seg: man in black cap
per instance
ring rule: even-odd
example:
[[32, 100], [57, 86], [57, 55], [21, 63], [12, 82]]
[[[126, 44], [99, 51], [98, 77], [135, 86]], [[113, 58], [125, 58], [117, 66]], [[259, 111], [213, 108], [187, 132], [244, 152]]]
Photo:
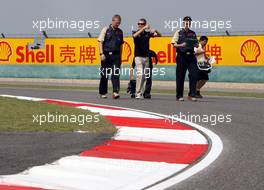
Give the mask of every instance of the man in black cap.
[[176, 47], [177, 51], [177, 55], [176, 60], [177, 64], [176, 71], [176, 100], [179, 101], [184, 101], [183, 96], [184, 86], [184, 82], [187, 69], [189, 72], [189, 90], [188, 99], [191, 101], [197, 101], [196, 96], [196, 87], [198, 70], [196, 56], [195, 58], [194, 51], [194, 47], [198, 47], [198, 43], [196, 35], [196, 33], [190, 29], [192, 20], [191, 17], [187, 16], [183, 18], [184, 27], [180, 30], [176, 31], [174, 35], [171, 43]]
[[101, 76], [99, 88], [99, 93], [102, 99], [103, 98], [107, 98], [108, 82], [108, 75], [111, 75], [111, 79], [113, 88], [113, 98], [117, 100], [120, 96], [119, 97], [120, 83], [120, 70], [121, 66], [122, 48], [122, 44], [124, 43], [123, 38], [123, 33], [119, 26], [121, 23], [121, 16], [119, 15], [114, 15], [112, 18], [112, 24], [108, 27], [103, 28], [98, 38], [99, 44], [100, 53], [101, 61], [101, 67], [100, 72]]

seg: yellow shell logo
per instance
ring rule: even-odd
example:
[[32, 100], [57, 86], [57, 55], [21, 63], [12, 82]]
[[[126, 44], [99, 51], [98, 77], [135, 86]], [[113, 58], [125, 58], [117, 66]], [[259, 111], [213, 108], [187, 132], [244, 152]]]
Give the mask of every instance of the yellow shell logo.
[[258, 59], [259, 55], [260, 57], [261, 51], [260, 47], [258, 43], [258, 42], [252, 39], [250, 39], [246, 41], [242, 44], [240, 53], [243, 58], [245, 63], [257, 63]]
[[9, 44], [9, 43], [2, 41], [0, 43], [0, 61], [9, 61], [10, 59], [11, 54], [12, 56], [12, 50], [10, 45]]
[[124, 42], [123, 47], [122, 58], [122, 62], [127, 63], [129, 62], [129, 59], [132, 54], [132, 49], [129, 43], [125, 41]]

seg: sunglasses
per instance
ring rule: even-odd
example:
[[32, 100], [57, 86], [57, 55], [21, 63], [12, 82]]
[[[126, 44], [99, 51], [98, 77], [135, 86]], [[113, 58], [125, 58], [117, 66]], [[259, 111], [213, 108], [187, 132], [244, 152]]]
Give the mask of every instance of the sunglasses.
[[145, 25], [145, 23], [138, 23], [138, 25]]

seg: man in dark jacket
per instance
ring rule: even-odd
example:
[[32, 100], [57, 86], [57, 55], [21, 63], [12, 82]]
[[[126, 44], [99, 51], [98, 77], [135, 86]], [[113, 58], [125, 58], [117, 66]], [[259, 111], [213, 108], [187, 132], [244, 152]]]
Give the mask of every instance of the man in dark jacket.
[[99, 44], [100, 53], [101, 61], [101, 67], [100, 72], [101, 76], [99, 88], [99, 93], [102, 99], [103, 98], [107, 98], [108, 86], [108, 75], [111, 75], [111, 79], [113, 88], [113, 96], [114, 100], [119, 98], [120, 83], [120, 72], [121, 64], [122, 50], [122, 46], [124, 42], [123, 37], [123, 31], [118, 27], [121, 23], [121, 19], [120, 15], [114, 15], [112, 18], [112, 24], [108, 27], [103, 28], [98, 38]]

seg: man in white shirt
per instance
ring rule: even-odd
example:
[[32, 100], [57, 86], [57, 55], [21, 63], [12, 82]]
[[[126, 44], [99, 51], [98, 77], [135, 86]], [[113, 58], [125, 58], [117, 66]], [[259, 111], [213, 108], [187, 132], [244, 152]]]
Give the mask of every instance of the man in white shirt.
[[[198, 64], [199, 62], [201, 63], [206, 62], [208, 61], [208, 57], [207, 57], [205, 52], [205, 48], [208, 42], [208, 37], [206, 36], [201, 36], [199, 40], [199, 45], [196, 49], [195, 47], [194, 49]], [[196, 88], [196, 98], [203, 98], [203, 97], [200, 93], [201, 88], [204, 86], [209, 79], [208, 73], [212, 72], [209, 70], [199, 70], [199, 71]]]

